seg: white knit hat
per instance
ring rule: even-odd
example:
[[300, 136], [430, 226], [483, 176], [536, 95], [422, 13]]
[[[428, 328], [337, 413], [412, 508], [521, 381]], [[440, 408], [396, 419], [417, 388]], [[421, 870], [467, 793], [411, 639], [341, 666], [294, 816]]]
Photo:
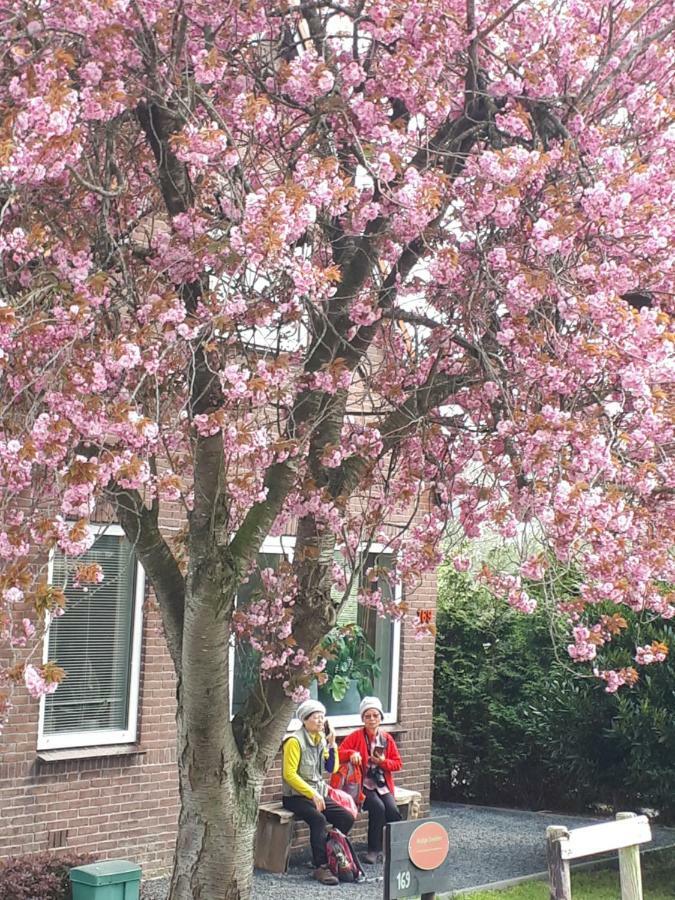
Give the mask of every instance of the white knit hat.
[[321, 713], [325, 715], [326, 709], [324, 705], [318, 701], [310, 698], [306, 700], [297, 707], [296, 716], [302, 723], [307, 718], [314, 713]]
[[359, 712], [362, 719], [366, 711], [370, 709], [376, 709], [382, 717], [384, 715], [382, 703], [379, 698], [370, 696], [362, 699], [359, 709]]

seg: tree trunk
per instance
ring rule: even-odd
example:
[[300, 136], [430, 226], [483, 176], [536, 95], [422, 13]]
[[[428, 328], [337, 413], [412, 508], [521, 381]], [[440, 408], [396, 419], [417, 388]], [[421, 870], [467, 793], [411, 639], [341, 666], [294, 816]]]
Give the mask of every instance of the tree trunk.
[[[177, 733], [177, 758], [181, 804], [170, 900], [248, 900], [252, 889], [253, 849], [258, 805], [264, 774], [253, 754], [243, 759], [235, 742], [230, 719], [229, 660], [230, 639], [229, 616], [216, 612], [214, 583], [199, 597], [187, 590], [182, 653], [182, 671], [178, 686]], [[199, 580], [192, 573], [191, 588]]]
[[213, 746], [209, 761], [203, 758], [200, 764], [186, 765], [180, 760], [179, 769], [181, 808], [169, 900], [249, 900], [252, 890], [253, 852], [258, 806], [262, 784], [262, 774], [250, 772], [243, 763], [227, 772], [225, 748]]

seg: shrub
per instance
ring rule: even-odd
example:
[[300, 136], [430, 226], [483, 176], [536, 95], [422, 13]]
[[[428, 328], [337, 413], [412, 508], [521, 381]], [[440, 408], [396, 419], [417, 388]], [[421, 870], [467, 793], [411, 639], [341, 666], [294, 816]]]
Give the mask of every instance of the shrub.
[[[626, 808], [649, 806], [659, 809], [664, 819], [675, 819], [675, 667], [672, 660], [643, 670], [637, 686], [610, 696], [597, 679], [580, 677], [585, 670], [556, 655], [548, 617], [542, 611], [528, 617], [515, 612], [447, 565], [440, 571], [432, 762], [432, 788], [438, 798], [474, 802], [548, 808], [582, 810], [601, 803]], [[617, 666], [630, 663], [629, 643], [618, 642], [612, 652]], [[666, 624], [648, 635], [675, 647], [675, 632]], [[637, 620], [630, 625], [633, 636], [647, 627]]]
[[69, 877], [69, 872], [71, 868], [95, 862], [96, 857], [89, 854], [63, 853], [42, 853], [28, 856], [12, 857], [0, 862], [0, 900], [71, 900], [72, 895]]

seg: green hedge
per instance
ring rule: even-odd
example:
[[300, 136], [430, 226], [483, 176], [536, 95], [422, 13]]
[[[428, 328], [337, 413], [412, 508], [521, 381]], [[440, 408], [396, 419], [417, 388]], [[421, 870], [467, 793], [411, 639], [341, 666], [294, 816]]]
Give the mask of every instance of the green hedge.
[[[605, 693], [603, 684], [595, 679], [579, 677], [589, 669], [571, 664], [564, 651], [557, 661], [548, 618], [543, 612], [528, 617], [513, 611], [447, 564], [440, 571], [437, 645], [434, 696], [434, 727], [432, 761], [432, 789], [436, 798], [490, 804], [577, 811], [608, 803], [616, 808], [655, 807], [665, 820], [675, 820], [675, 668], [671, 657], [667, 663], [642, 668], [639, 685], [612, 695]], [[675, 634], [672, 627], [653, 628], [636, 620], [631, 623], [632, 638], [664, 640], [675, 650]], [[630, 664], [629, 639], [612, 649], [615, 665]]]

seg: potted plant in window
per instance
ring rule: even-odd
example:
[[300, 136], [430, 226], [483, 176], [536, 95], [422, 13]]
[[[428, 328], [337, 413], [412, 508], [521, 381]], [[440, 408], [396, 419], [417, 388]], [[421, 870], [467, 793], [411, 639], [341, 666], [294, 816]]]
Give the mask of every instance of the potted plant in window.
[[325, 704], [328, 714], [352, 713], [357, 711], [361, 698], [374, 692], [374, 683], [381, 671], [380, 661], [361, 627], [355, 624], [333, 628], [324, 639], [321, 645], [322, 655], [326, 658], [325, 681], [319, 688], [319, 699]]

